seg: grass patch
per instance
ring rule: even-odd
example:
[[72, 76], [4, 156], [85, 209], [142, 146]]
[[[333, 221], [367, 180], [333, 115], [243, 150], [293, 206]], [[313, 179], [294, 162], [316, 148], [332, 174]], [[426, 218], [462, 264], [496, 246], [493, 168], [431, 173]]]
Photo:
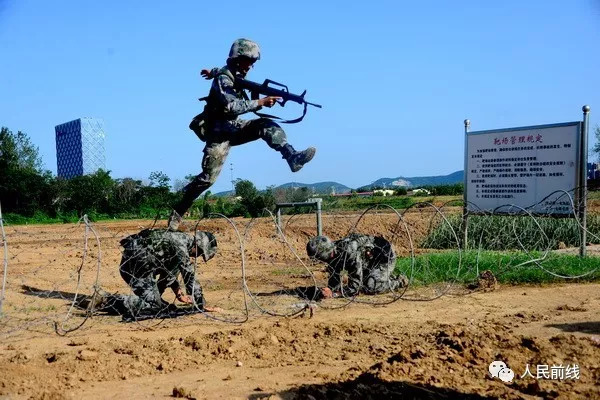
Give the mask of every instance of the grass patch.
[[415, 201], [412, 197], [404, 196], [372, 197], [364, 197], [352, 196], [344, 198], [340, 198], [331, 196], [323, 196], [323, 209], [326, 211], [350, 211], [363, 210], [369, 207], [380, 205], [388, 205], [397, 209], [405, 209], [411, 206]]
[[[2, 215], [4, 225], [23, 225], [46, 224], [76, 223], [81, 219], [75, 212], [64, 214], [60, 214], [54, 217], [49, 216], [41, 212], [37, 212], [32, 216], [25, 216], [13, 213], [5, 213]], [[157, 212], [148, 211], [147, 213], [133, 214], [129, 214], [125, 213], [112, 216], [107, 214], [92, 212], [87, 214], [90, 221], [94, 222], [120, 220], [141, 219], [139, 218], [153, 219], [157, 216]], [[159, 215], [159, 217], [165, 219], [169, 214], [165, 212]]]
[[17, 225], [40, 224], [72, 223], [76, 223], [80, 218], [74, 213], [64, 214], [57, 215], [56, 217], [51, 217], [41, 212], [37, 212], [31, 216], [24, 216], [19, 214], [11, 213], [6, 213], [2, 215], [4, 223], [8, 225]]
[[[528, 250], [534, 250], [557, 249], [561, 242], [568, 247], [578, 247], [580, 242], [580, 227], [575, 219], [538, 217], [534, 218], [526, 216], [470, 216], [468, 220], [468, 247], [490, 250], [522, 249], [521, 244]], [[448, 249], [457, 248], [456, 240], [450, 228], [450, 225], [462, 243], [462, 219], [460, 215], [452, 215], [447, 217], [450, 224], [441, 222], [431, 231], [421, 244], [423, 248]], [[595, 233], [600, 232], [600, 215], [588, 215], [588, 231]], [[588, 233], [588, 242], [593, 244], [600, 243], [599, 239]]]
[[[455, 280], [460, 283], [470, 283], [477, 280], [477, 271], [491, 270], [500, 283], [519, 284], [565, 282], [566, 280], [552, 274], [567, 276], [577, 276], [590, 273], [584, 277], [567, 281], [587, 282], [600, 280], [600, 257], [589, 257], [581, 258], [575, 255], [549, 253], [546, 258], [539, 262], [539, 265], [534, 263], [524, 264], [529, 261], [542, 257], [543, 253], [539, 252], [532, 252], [528, 254], [523, 252], [471, 251], [462, 254], [462, 260], [457, 250], [448, 252], [424, 254], [415, 257], [415, 263], [412, 277], [415, 285], [424, 285]], [[411, 277], [411, 258], [398, 258], [395, 272]]]

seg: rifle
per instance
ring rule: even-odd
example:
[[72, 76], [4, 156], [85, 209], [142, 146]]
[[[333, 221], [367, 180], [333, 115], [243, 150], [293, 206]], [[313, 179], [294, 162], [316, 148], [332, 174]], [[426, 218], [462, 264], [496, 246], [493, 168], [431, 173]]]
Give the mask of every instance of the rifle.
[[[304, 98], [306, 91], [299, 95], [291, 93], [286, 85], [267, 79], [261, 84], [238, 77], [235, 77], [235, 85], [239, 88], [247, 90], [250, 92], [252, 100], [257, 100], [260, 94], [267, 96], [281, 97], [281, 100], [276, 102], [283, 107], [288, 100], [305, 106], [301, 117], [291, 120], [279, 121], [283, 123], [296, 123], [301, 121], [306, 114], [308, 105], [310, 105], [318, 108], [322, 108], [322, 106], [318, 104], [306, 101]], [[266, 114], [256, 113], [257, 115], [270, 118], [280, 119], [281, 118]], [[269, 85], [277, 86], [278, 88]]]

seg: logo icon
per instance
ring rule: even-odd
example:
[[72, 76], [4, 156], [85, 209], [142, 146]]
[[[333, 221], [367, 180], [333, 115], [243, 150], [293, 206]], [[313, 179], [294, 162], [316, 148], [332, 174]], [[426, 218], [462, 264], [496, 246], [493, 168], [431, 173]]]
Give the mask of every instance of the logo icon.
[[490, 375], [495, 378], [498, 378], [504, 382], [508, 383], [513, 381], [515, 375], [513, 371], [509, 368], [507, 366], [504, 362], [500, 361], [493, 361], [488, 368]]

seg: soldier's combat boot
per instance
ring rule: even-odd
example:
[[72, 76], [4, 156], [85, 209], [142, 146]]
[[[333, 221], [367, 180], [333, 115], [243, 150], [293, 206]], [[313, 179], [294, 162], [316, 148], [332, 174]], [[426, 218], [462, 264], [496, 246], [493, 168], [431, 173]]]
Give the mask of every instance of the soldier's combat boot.
[[102, 311], [105, 307], [109, 298], [109, 293], [99, 288], [95, 288], [95, 293], [89, 298], [89, 302], [87, 305], [87, 312]]
[[287, 161], [290, 168], [292, 172], [296, 172], [300, 170], [305, 164], [312, 160], [316, 152], [316, 148], [310, 147], [305, 150], [301, 151], [295, 151], [291, 145], [287, 144], [281, 149], [281, 153], [283, 157]]
[[168, 229], [171, 231], [177, 231], [182, 221], [182, 219], [180, 215], [174, 210], [173, 210], [168, 220]]
[[399, 285], [398, 288], [406, 288], [409, 284], [409, 279], [404, 275], [402, 274], [397, 277]]

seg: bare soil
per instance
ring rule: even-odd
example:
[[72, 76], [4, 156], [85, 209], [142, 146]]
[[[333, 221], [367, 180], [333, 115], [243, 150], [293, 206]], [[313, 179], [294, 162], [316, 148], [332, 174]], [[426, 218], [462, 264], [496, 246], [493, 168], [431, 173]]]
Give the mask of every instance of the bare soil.
[[[151, 225], [152, 221], [124, 221], [94, 224], [88, 232], [87, 249], [85, 226], [59, 225], [8, 227], [9, 269], [6, 298], [0, 320], [0, 398], [195, 398], [308, 399], [335, 398], [423, 398], [592, 399], [600, 396], [600, 284], [567, 284], [540, 286], [500, 286], [496, 289], [471, 293], [452, 289], [433, 301], [409, 301], [409, 295], [384, 306], [355, 302], [349, 304], [330, 299], [292, 317], [304, 304], [294, 296], [251, 297], [242, 290], [242, 266], [249, 293], [268, 292], [288, 287], [324, 284], [323, 266], [308, 263], [303, 250], [307, 237], [315, 234], [314, 215], [283, 219], [287, 242], [276, 234], [273, 222], [267, 219], [234, 221], [238, 232], [224, 219], [201, 221], [197, 228], [216, 232], [220, 252], [211, 262], [197, 266], [208, 303], [224, 310], [209, 316], [199, 314], [170, 319], [123, 323], [118, 316], [95, 315], [86, 320], [83, 311], [71, 308], [75, 296], [90, 295], [96, 282], [106, 291], [125, 293], [129, 290], [118, 274], [120, 238]], [[436, 214], [433, 210], [416, 210], [400, 222], [395, 214], [368, 215], [358, 222], [359, 214], [324, 216], [325, 233], [335, 238], [345, 235], [355, 224], [358, 231], [391, 237], [399, 254], [423, 252], [418, 245]], [[535, 377], [537, 365], [579, 365], [579, 379], [552, 379], [521, 377], [528, 366]], [[489, 376], [488, 365], [494, 360], [504, 361], [516, 374], [511, 384]], [[244, 238], [245, 261], [242, 265], [238, 236]], [[82, 328], [63, 334], [82, 323]]]

